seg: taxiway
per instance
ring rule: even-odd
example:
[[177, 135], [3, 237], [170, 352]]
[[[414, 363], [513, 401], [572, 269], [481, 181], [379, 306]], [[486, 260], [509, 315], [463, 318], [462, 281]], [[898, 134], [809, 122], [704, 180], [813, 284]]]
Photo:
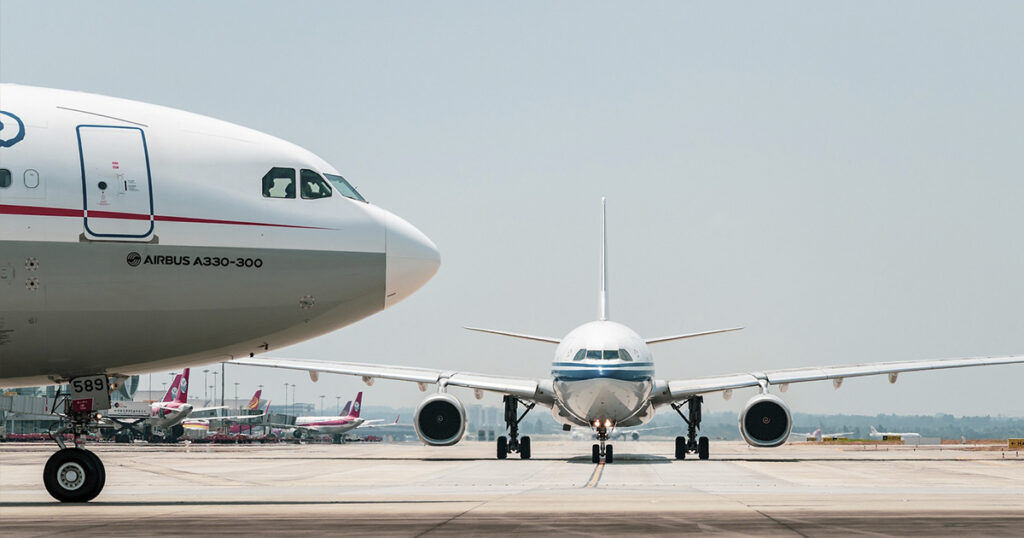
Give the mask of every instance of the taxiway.
[[0, 444], [0, 535], [53, 536], [69, 533], [92, 535], [273, 533], [314, 534], [333, 532], [403, 536], [466, 534], [676, 534], [713, 532], [765, 535], [827, 535], [861, 533], [951, 535], [955, 534], [1020, 535], [1024, 530], [1024, 453], [941, 448], [789, 445], [775, 449], [754, 449], [735, 442], [713, 442], [711, 461], [672, 460], [670, 441], [617, 442], [615, 464], [591, 464], [587, 442], [535, 439], [533, 460], [494, 460], [492, 443], [464, 442], [446, 449], [407, 444], [189, 446], [131, 445], [92, 445], [108, 469], [105, 491], [94, 501], [80, 506], [54, 502], [41, 486], [42, 467], [53, 448], [42, 444]]

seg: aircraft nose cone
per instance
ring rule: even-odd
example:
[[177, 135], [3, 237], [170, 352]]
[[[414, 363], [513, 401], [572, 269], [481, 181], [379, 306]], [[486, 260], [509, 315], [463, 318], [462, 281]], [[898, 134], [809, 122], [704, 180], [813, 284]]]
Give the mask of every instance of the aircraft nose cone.
[[386, 245], [386, 275], [385, 308], [392, 306], [412, 294], [432, 278], [440, 267], [440, 254], [438, 248], [426, 235], [403, 219], [391, 214], [387, 220]]

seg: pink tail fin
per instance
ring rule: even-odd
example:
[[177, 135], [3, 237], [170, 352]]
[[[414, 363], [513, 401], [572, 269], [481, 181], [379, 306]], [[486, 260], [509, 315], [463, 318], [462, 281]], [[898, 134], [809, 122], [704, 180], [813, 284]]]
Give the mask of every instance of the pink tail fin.
[[363, 393], [360, 391], [357, 396], [353, 404], [352, 409], [348, 416], [354, 418], [358, 418], [360, 415], [362, 397]]
[[167, 392], [161, 402], [169, 402], [176, 401], [178, 390], [179, 385], [183, 374], [177, 374]]
[[351, 407], [352, 401], [348, 401], [344, 407], [340, 412], [340, 416], [347, 416], [349, 412]]
[[185, 368], [181, 376], [175, 400], [175, 402], [183, 403], [187, 402], [190, 368]]

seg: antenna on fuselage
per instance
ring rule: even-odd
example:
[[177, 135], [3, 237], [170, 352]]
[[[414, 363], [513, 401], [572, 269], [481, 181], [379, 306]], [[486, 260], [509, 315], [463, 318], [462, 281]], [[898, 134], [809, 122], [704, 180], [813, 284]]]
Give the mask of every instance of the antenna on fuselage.
[[606, 215], [606, 199], [602, 196], [602, 233], [600, 281], [601, 288], [599, 298], [599, 321], [607, 321], [608, 307], [607, 278], [607, 262]]

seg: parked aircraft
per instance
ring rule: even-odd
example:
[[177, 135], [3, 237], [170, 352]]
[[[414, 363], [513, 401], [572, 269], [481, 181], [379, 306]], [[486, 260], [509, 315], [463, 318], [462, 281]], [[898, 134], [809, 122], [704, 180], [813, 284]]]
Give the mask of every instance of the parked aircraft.
[[[793, 424], [788, 406], [768, 389], [774, 385], [784, 392], [791, 383], [830, 380], [837, 389], [846, 377], [887, 374], [891, 384], [903, 372], [1024, 362], [1024, 356], [908, 361], [759, 371], [699, 378], [670, 380], [655, 378], [650, 344], [739, 330], [732, 328], [645, 339], [627, 326], [608, 320], [608, 308], [604, 204], [602, 200], [601, 285], [599, 295], [599, 320], [579, 326], [562, 339], [485, 329], [472, 330], [556, 344], [550, 378], [509, 377], [452, 370], [260, 357], [234, 360], [235, 363], [302, 370], [308, 371], [314, 380], [322, 372], [359, 376], [369, 385], [377, 378], [416, 382], [422, 392], [431, 384], [437, 385], [437, 393], [428, 396], [417, 408], [413, 422], [420, 439], [428, 445], [441, 446], [456, 444], [465, 434], [466, 415], [463, 403], [446, 389], [450, 387], [472, 388], [477, 399], [486, 391], [504, 394], [506, 424], [510, 435], [497, 438], [497, 458], [503, 459], [516, 450], [524, 460], [531, 456], [530, 437], [518, 438], [518, 424], [537, 404], [550, 408], [555, 419], [567, 429], [577, 426], [593, 428], [599, 442], [591, 447], [592, 462], [613, 463], [613, 449], [606, 442], [613, 429], [635, 427], [651, 421], [658, 407], [671, 406], [687, 424], [688, 434], [675, 439], [675, 458], [684, 459], [687, 453], [696, 453], [701, 460], [709, 457], [709, 438], [698, 436], [704, 394], [720, 392], [728, 399], [736, 389], [751, 387], [759, 389], [739, 414], [739, 430], [746, 442], [755, 447], [776, 447], [788, 441]], [[518, 406], [524, 401], [525, 411], [519, 415]]]
[[106, 475], [100, 459], [82, 447], [82, 438], [109, 405], [109, 391], [134, 374], [227, 360], [289, 345], [336, 330], [396, 304], [427, 282], [439, 267], [438, 249], [425, 235], [401, 218], [366, 201], [331, 164], [304, 149], [274, 137], [222, 121], [165, 107], [91, 94], [0, 83], [0, 387], [69, 383], [72, 388], [65, 401], [64, 426], [57, 432], [74, 434], [75, 448], [65, 447], [62, 435], [54, 436], [61, 448], [43, 469], [46, 488], [59, 501], [89, 501], [101, 491]]
[[325, 416], [304, 416], [296, 417], [295, 425], [292, 431], [292, 435], [297, 438], [314, 434], [331, 435], [336, 443], [341, 442], [344, 434], [357, 428], [373, 426], [384, 421], [375, 419], [368, 421], [360, 417], [363, 392], [359, 392], [351, 407], [351, 411], [343, 411], [341, 415], [335, 417]]
[[789, 437], [795, 439], [813, 440], [816, 442], [821, 442], [825, 439], [835, 440], [852, 434], [855, 432], [838, 432], [823, 434], [820, 427], [813, 432], [805, 433], [792, 432]]
[[878, 432], [874, 426], [870, 426], [870, 430], [869, 437], [873, 439], [887, 440], [898, 439], [919, 438], [921, 437], [920, 433], [914, 432]]

